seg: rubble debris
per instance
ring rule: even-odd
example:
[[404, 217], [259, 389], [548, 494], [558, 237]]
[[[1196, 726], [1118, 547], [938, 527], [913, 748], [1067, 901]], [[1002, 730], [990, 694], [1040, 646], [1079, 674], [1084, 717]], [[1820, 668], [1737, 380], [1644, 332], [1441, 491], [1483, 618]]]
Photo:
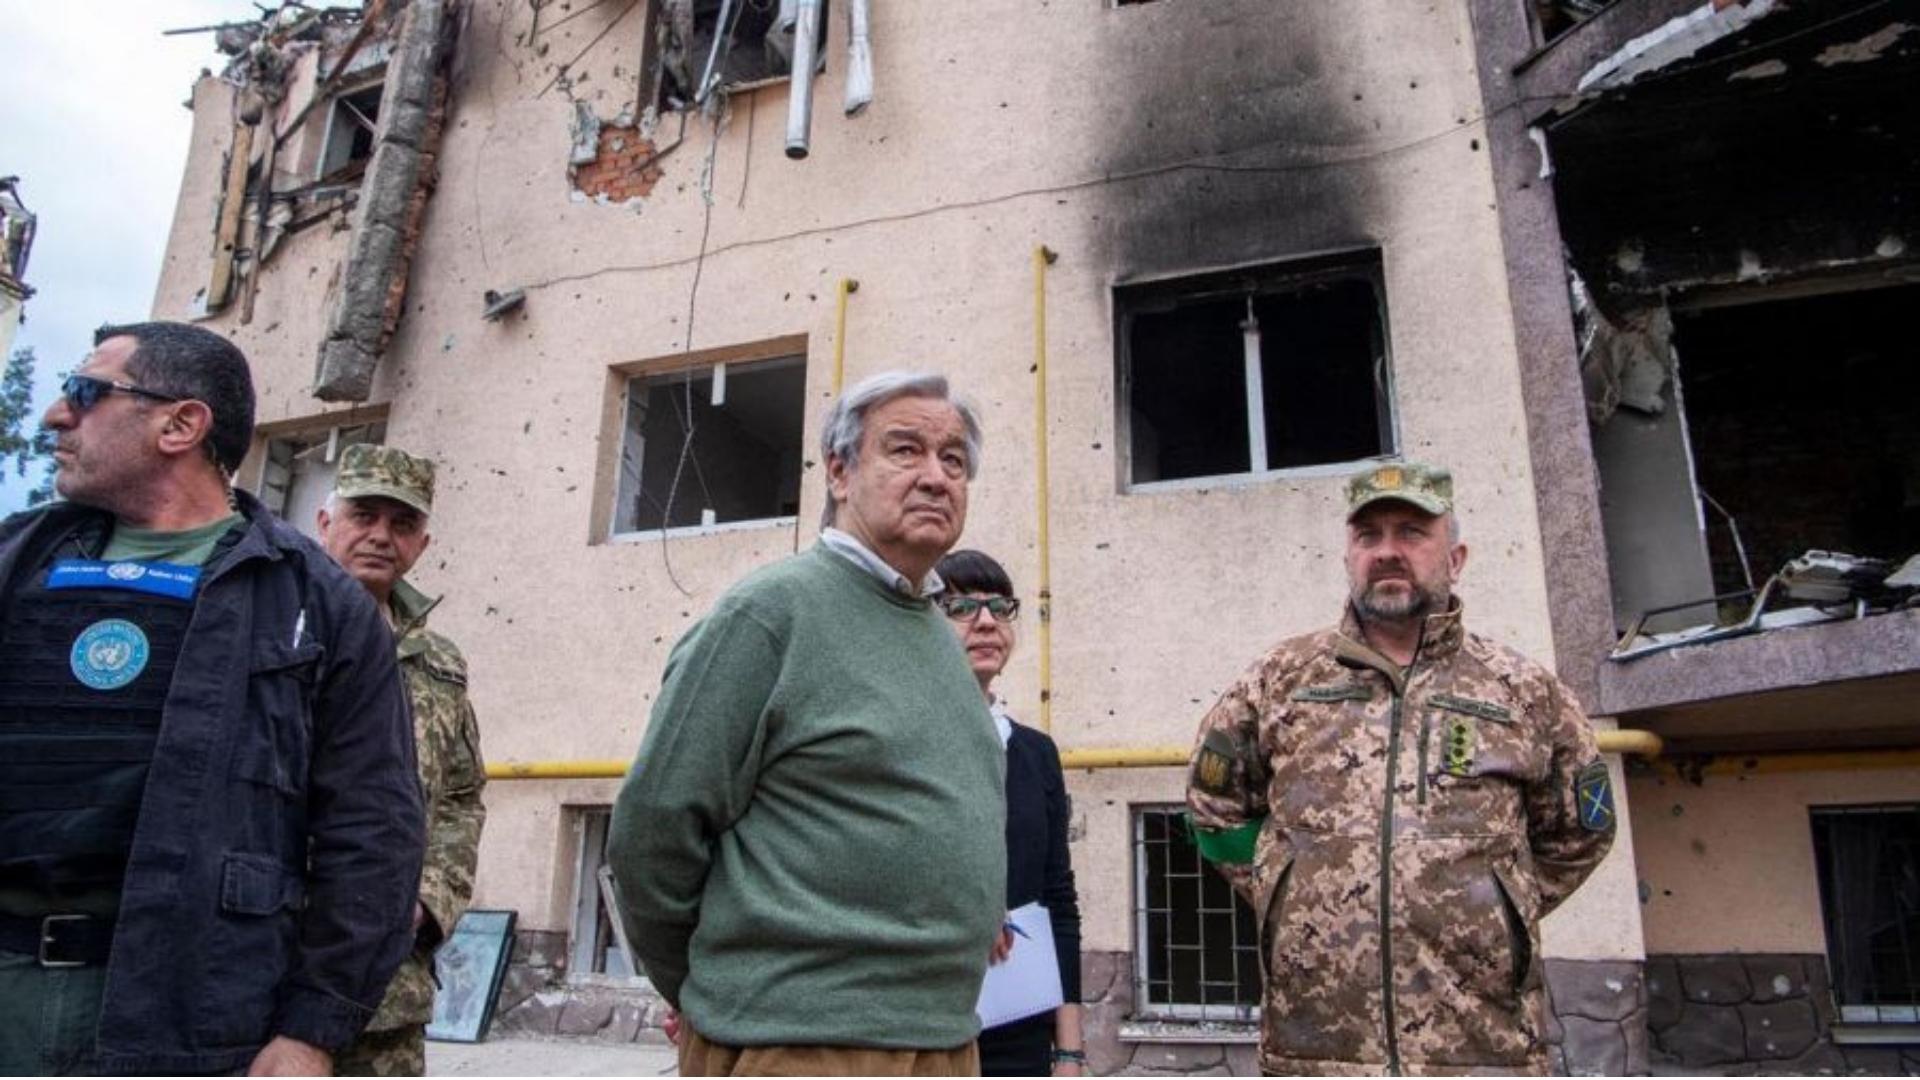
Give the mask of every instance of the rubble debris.
[[1593, 302], [1591, 293], [1576, 271], [1569, 269], [1569, 286], [1575, 322], [1579, 363], [1591, 424], [1604, 424], [1620, 406], [1654, 417], [1664, 412], [1669, 404], [1662, 393], [1672, 378], [1672, 318], [1666, 306], [1660, 305], [1624, 312], [1617, 321], [1608, 318]]
[[[1788, 563], [1756, 592], [1752, 590], [1650, 610], [1635, 618], [1609, 657], [1614, 662], [1624, 662], [1682, 646], [1701, 644], [1757, 632], [1874, 615], [1920, 606], [1920, 553], [1910, 558], [1896, 571], [1892, 561], [1811, 549]], [[1750, 595], [1754, 597], [1745, 617], [1728, 624], [1703, 624], [1661, 633], [1642, 633], [1646, 621], [1659, 614], [1707, 603], [1724, 602]], [[1778, 610], [1768, 610], [1776, 601], [1798, 601]]]
[[387, 69], [374, 150], [366, 170], [341, 278], [342, 288], [319, 350], [313, 394], [324, 401], [366, 401], [371, 393], [374, 371], [403, 309], [409, 265], [426, 203], [435, 184], [436, 156], [447, 96], [446, 68], [458, 26], [457, 0], [413, 0], [401, 15]]

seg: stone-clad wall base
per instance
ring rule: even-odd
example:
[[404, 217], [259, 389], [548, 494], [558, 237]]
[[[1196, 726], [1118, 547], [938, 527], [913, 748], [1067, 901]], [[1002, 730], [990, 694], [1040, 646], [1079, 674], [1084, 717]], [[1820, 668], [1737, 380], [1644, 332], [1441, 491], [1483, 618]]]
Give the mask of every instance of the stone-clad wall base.
[[1833, 1042], [1834, 1017], [1825, 956], [1814, 954], [1756, 954], [1752, 955], [1655, 955], [1646, 961], [1647, 1027], [1651, 1037], [1651, 1064], [1658, 1072], [1704, 1075], [1920, 1075], [1920, 1046], [1840, 1046]]
[[1551, 1009], [1546, 1036], [1555, 1073], [1563, 1075], [1644, 1075], [1648, 1070], [1647, 1008], [1648, 996], [1639, 961], [1585, 961], [1546, 959], [1545, 974]]

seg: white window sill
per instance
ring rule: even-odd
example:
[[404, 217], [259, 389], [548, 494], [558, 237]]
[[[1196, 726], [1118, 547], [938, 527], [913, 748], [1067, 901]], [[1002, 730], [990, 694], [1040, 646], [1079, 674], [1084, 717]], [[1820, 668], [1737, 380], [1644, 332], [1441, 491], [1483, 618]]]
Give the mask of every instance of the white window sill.
[[1832, 1029], [1833, 1042], [1840, 1045], [1900, 1045], [1920, 1043], [1920, 1024], [1913, 1023], [1883, 1022], [1879, 1023], [1836, 1023]]
[[1123, 1043], [1214, 1044], [1250, 1045], [1259, 1043], [1259, 1028], [1256, 1022], [1197, 1020], [1129, 1020], [1119, 1026], [1117, 1037]]
[[799, 523], [796, 515], [777, 518], [721, 523], [708, 526], [683, 526], [669, 529], [614, 533], [608, 537], [608, 543], [623, 544], [647, 543], [667, 539], [688, 539], [740, 531], [763, 530], [791, 530]]
[[1308, 479], [1328, 477], [1345, 477], [1361, 473], [1383, 464], [1401, 461], [1399, 455], [1385, 455], [1348, 461], [1242, 473], [1222, 474], [1128, 483], [1124, 490], [1124, 494], [1150, 494], [1166, 492], [1180, 492], [1219, 488], [1239, 488], [1295, 479]]

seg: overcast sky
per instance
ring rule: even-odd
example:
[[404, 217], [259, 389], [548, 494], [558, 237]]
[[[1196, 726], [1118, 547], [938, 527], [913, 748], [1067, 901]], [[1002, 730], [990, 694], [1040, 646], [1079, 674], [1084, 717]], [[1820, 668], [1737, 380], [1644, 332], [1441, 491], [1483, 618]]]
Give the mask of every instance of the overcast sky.
[[[76, 366], [90, 348], [92, 329], [103, 323], [145, 319], [150, 311], [191, 133], [191, 113], [183, 106], [201, 69], [223, 67], [210, 33], [164, 37], [162, 30], [257, 18], [258, 8], [245, 0], [0, 0], [0, 175], [17, 175], [21, 199], [39, 220], [26, 281], [36, 289], [14, 345], [35, 347], [39, 363], [37, 409], [50, 403], [58, 375]], [[27, 488], [8, 472], [0, 482], [0, 514], [23, 507]]]

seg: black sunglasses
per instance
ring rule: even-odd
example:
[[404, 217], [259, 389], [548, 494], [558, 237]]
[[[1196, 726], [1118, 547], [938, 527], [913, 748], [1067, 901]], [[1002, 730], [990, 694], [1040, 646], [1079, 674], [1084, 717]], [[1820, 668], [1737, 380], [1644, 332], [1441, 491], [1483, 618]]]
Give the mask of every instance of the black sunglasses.
[[1020, 605], [1018, 598], [1003, 596], [980, 598], [961, 595], [944, 596], [937, 602], [950, 619], [963, 622], [974, 619], [983, 607], [997, 620], [1003, 622], [1013, 622], [1017, 617]]
[[74, 374], [67, 377], [62, 384], [62, 393], [75, 411], [79, 413], [87, 412], [109, 393], [118, 392], [165, 402], [178, 402], [186, 399], [153, 391], [122, 381], [101, 379], [96, 377]]

